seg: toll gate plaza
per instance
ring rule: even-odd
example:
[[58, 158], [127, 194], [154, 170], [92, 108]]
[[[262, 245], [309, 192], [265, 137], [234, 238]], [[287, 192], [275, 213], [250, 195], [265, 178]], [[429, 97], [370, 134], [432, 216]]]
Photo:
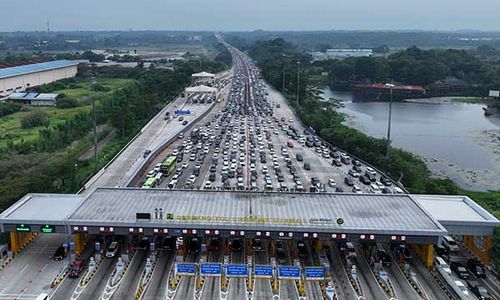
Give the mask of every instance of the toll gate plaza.
[[[448, 196], [389, 194], [307, 193], [118, 188], [98, 188], [88, 194], [28, 194], [0, 214], [0, 230], [10, 234], [9, 258], [0, 259], [0, 268], [10, 260], [10, 284], [5, 284], [4, 290], [15, 291], [15, 281], [31, 280], [22, 274], [27, 265], [13, 261], [27, 261], [51, 280], [52, 299], [138, 299], [159, 296], [166, 299], [240, 299], [245, 294], [247, 299], [318, 299], [322, 298], [335, 299], [371, 299], [416, 297], [422, 299], [439, 299], [454, 292], [440, 282], [453, 283], [454, 277], [447, 275], [438, 280], [425, 269], [433, 266], [435, 247], [445, 235], [461, 236], [464, 245], [486, 264], [490, 264], [491, 235], [500, 222], [466, 196]], [[45, 248], [31, 248], [30, 240], [43, 239], [52, 251], [63, 244], [70, 260], [61, 266], [55, 262], [42, 264]], [[75, 261], [83, 261], [88, 266], [79, 280], [65, 280]], [[483, 281], [493, 293], [497, 286], [490, 278]], [[42, 280], [38, 280], [32, 291], [46, 290]], [[411, 261], [411, 252], [420, 258]], [[389, 261], [380, 254], [389, 253]], [[378, 264], [373, 258], [382, 260]], [[385, 265], [392, 260], [394, 264]]]
[[[196, 235], [243, 236], [247, 238], [313, 238], [323, 240], [339, 239], [348, 240], [371, 240], [384, 242], [400, 240], [410, 244], [436, 244], [441, 236], [448, 234], [479, 236], [491, 236], [495, 227], [500, 225], [499, 221], [466, 196], [396, 195], [374, 194], [345, 194], [323, 193], [319, 194], [227, 191], [118, 188], [99, 188], [89, 195], [57, 194], [28, 194], [6, 210], [0, 216], [1, 232], [11, 232], [13, 236], [24, 233], [47, 232], [69, 235], [97, 235], [102, 234], [129, 235], [138, 234], [146, 236], [162, 235], [181, 236], [187, 232]], [[17, 245], [12, 242], [15, 253]]]

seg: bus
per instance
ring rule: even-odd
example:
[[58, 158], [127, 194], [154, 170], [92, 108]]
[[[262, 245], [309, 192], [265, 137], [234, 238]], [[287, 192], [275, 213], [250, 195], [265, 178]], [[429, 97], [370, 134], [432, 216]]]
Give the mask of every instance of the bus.
[[143, 189], [147, 189], [154, 188], [156, 186], [157, 182], [157, 180], [153, 177], [149, 178], [148, 178], [145, 182], [142, 187]]
[[178, 158], [174, 155], [171, 155], [165, 159], [162, 163], [160, 167], [160, 171], [162, 172], [164, 176], [168, 176], [172, 174], [175, 169], [176, 162], [176, 158]]

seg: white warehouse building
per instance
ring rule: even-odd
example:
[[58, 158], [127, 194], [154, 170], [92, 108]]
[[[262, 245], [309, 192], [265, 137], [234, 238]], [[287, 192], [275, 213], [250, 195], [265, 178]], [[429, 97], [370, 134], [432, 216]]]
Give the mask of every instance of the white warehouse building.
[[78, 61], [62, 60], [58, 60], [56, 61], [52, 61], [6, 68], [0, 69], [0, 97], [4, 97], [16, 92], [24, 91], [28, 88], [50, 83], [58, 80], [75, 77], [77, 73]]

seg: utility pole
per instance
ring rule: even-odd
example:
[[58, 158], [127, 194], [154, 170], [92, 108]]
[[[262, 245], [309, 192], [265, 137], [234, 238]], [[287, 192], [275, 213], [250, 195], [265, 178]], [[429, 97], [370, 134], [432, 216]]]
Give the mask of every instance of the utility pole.
[[282, 94], [284, 94], [285, 90], [285, 68], [286, 64], [285, 59], [286, 55], [284, 53], [283, 56], [283, 68], [282, 85]]
[[300, 81], [300, 63], [301, 62], [297, 61], [297, 91], [296, 100], [297, 110], [299, 106], [299, 97]]
[[92, 95], [92, 103], [93, 117], [94, 145], [94, 173], [97, 173], [97, 159], [98, 161], [97, 154], [97, 138], [96, 119], [95, 99], [95, 86], [97, 83], [96, 81], [92, 81], [91, 85]]
[[387, 138], [387, 142], [386, 157], [389, 158], [390, 150], [391, 138], [390, 140], [391, 128], [392, 109], [393, 95], [393, 88], [396, 86], [393, 84], [386, 84], [385, 86], [389, 88], [390, 90], [389, 112], [388, 117], [388, 121]]

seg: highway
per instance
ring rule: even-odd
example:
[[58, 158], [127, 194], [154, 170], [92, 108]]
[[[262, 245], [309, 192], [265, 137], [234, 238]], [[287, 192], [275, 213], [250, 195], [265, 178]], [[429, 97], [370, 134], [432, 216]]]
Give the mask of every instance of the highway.
[[342, 260], [336, 247], [332, 242], [329, 246], [330, 246], [330, 262], [333, 284], [334, 282], [334, 288], [337, 294], [339, 299], [353, 300], [357, 300], [357, 295], [349, 281], [348, 275], [346, 273]]
[[67, 264], [69, 260], [56, 261], [51, 258], [54, 254], [57, 248], [66, 242], [66, 237], [62, 235], [40, 234], [36, 241], [31, 243], [21, 252], [16, 257], [6, 268], [0, 272], [0, 299], [16, 299], [29, 298], [34, 295], [38, 296], [43, 291], [49, 291], [51, 282], [63, 268], [65, 263]]
[[[317, 300], [323, 299], [323, 293], [319, 284], [319, 282], [315, 281], [306, 281], [305, 291], [307, 300], [308, 299], [312, 299]], [[313, 261], [313, 256], [315, 256], [315, 250], [311, 246], [309, 241], [305, 241], [305, 246], [306, 244], [308, 254], [307, 254], [306, 258], [301, 260], [302, 267], [304, 268], [308, 266], [315, 266], [314, 262]]]
[[413, 288], [408, 281], [402, 272], [394, 259], [392, 259], [391, 267], [384, 267], [385, 271], [386, 270], [395, 290], [396, 296], [398, 299], [402, 299], [402, 298], [415, 300], [422, 299]]
[[108, 258], [103, 258], [103, 262], [102, 262], [94, 276], [87, 287], [78, 299], [79, 300], [92, 300], [99, 299], [102, 295], [105, 288], [108, 280], [116, 266], [117, 258], [110, 259]]
[[445, 292], [431, 274], [429, 270], [424, 265], [421, 260], [417, 258], [414, 252], [412, 257], [415, 257], [411, 260], [411, 264], [412, 269], [417, 273], [417, 278], [419, 282], [422, 286], [426, 294], [431, 299], [439, 300], [440, 299], [445, 299], [447, 296]]
[[135, 293], [145, 265], [148, 254], [146, 250], [140, 249], [136, 251], [130, 263], [124, 276], [121, 281], [119, 286], [111, 298], [111, 299], [115, 300], [126, 299], [134, 299]]
[[365, 298], [368, 299], [388, 299], [387, 295], [384, 292], [378, 283], [366, 259], [362, 253], [360, 247], [356, 247], [357, 257], [356, 265], [358, 269], [357, 275], [360, 279]]
[[[272, 293], [271, 284], [269, 279], [255, 279], [254, 298], [257, 299], [272, 299]], [[261, 251], [254, 251], [254, 264], [261, 265], [269, 265], [270, 263], [268, 257], [268, 243], [264, 239]]]
[[167, 282], [170, 270], [173, 264], [174, 255], [173, 251], [161, 250], [160, 249], [158, 257], [157, 265], [153, 274], [150, 282], [146, 290], [142, 299], [144, 300], [148, 300], [165, 299], [166, 295], [167, 287]]
[[[242, 299], [246, 298], [246, 293], [245, 278], [230, 278], [229, 281], [228, 299]], [[242, 243], [242, 249], [239, 251], [231, 251], [231, 264], [245, 264], [246, 260], [245, 256], [247, 244], [244, 240]]]
[[[221, 288], [221, 284], [220, 277], [206, 277], [202, 292], [201, 299], [218, 299], [220, 296]], [[211, 251], [209, 251], [208, 262], [217, 262], [222, 263], [222, 258], [223, 258], [222, 254], [223, 248], [219, 246], [218, 249], [214, 249]]]
[[[183, 276], [180, 282], [176, 293], [174, 299], [184, 300], [185, 299], [193, 299], [195, 290], [195, 277], [193, 276]], [[198, 262], [199, 258], [199, 253], [189, 253], [186, 258], [186, 262]]]

